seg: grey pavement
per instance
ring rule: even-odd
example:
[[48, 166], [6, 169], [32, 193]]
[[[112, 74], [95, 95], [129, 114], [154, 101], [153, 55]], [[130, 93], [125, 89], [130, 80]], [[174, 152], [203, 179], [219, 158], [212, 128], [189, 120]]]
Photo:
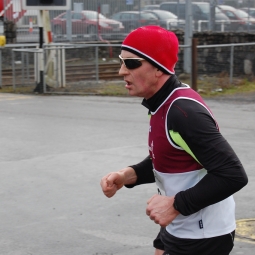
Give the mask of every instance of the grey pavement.
[[[126, 97], [122, 98], [112, 97], [78, 96], [53, 96], [0, 94], [0, 168], [0, 222], [0, 255], [148, 255], [153, 254], [152, 241], [160, 228], [145, 215], [146, 200], [156, 193], [155, 184], [147, 184], [130, 190], [122, 188], [115, 197], [108, 199], [103, 195], [99, 184], [101, 177], [111, 171], [115, 171], [125, 166], [138, 162], [147, 155], [147, 137], [148, 123], [147, 110], [140, 105], [141, 99]], [[249, 176], [249, 184], [235, 195], [237, 219], [255, 219], [255, 199], [254, 194], [255, 170], [255, 102], [226, 101], [206, 100], [219, 124], [221, 131], [232, 146], [241, 160]], [[238, 239], [231, 254], [255, 255], [255, 242]]]

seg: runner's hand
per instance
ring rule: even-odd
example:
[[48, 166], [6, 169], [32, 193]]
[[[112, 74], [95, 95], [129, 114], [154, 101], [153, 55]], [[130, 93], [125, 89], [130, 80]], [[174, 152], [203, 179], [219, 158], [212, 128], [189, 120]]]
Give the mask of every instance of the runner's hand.
[[100, 183], [103, 193], [109, 198], [113, 196], [114, 196], [117, 191], [118, 190], [124, 186], [124, 182], [125, 178], [124, 173], [120, 172], [112, 172], [102, 178]]
[[157, 194], [150, 198], [147, 203], [146, 213], [150, 218], [152, 220], [157, 224], [158, 224], [163, 227], [165, 227], [171, 223], [177, 216], [179, 213], [173, 206], [174, 201], [174, 197], [163, 196]]

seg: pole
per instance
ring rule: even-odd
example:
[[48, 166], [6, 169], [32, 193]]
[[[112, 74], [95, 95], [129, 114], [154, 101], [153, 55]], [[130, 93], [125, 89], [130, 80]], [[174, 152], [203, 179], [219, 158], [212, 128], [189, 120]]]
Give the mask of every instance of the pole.
[[250, 7], [251, 3], [250, 0], [248, 2], [248, 16], [249, 14], [248, 19], [248, 31], [250, 34]]
[[191, 58], [192, 66], [192, 89], [196, 91], [197, 91], [197, 45], [198, 39], [196, 38], [192, 38], [192, 60]]
[[[186, 9], [186, 14], [185, 21], [186, 19], [185, 31], [184, 40], [184, 44], [187, 45], [191, 46], [193, 34], [192, 9], [192, 5], [191, 1], [186, 1], [185, 7]], [[191, 73], [191, 48], [189, 47], [185, 48], [184, 49], [184, 71], [189, 74]]]
[[234, 60], [234, 45], [231, 45], [231, 50], [230, 55], [231, 53], [230, 58], [230, 84], [232, 84], [233, 74]]
[[67, 10], [66, 15], [67, 13], [66, 17], [67, 15], [66, 24], [67, 40], [71, 42], [72, 40], [72, 22], [71, 17], [72, 15], [71, 10]]
[[37, 85], [35, 89], [34, 88], [34, 92], [41, 93], [43, 93], [43, 88], [44, 70], [43, 52], [43, 17], [43, 12], [41, 9], [39, 12], [38, 22], [39, 28], [39, 59], [38, 63], [40, 72], [39, 79], [37, 82]]
[[101, 12], [100, 3], [99, 4], [98, 0], [97, 1], [97, 40], [100, 40], [101, 34], [99, 21], [100, 17], [99, 16]]
[[0, 67], [0, 88], [2, 88], [2, 51], [0, 48], [0, 64], [1, 62]]
[[215, 10], [217, 3], [216, 5], [215, 0], [210, 0], [210, 13], [209, 17], [208, 30], [210, 31], [214, 31], [215, 29]]
[[139, 24], [141, 27], [141, 0], [139, 0], [139, 8], [138, 6], [139, 10]]

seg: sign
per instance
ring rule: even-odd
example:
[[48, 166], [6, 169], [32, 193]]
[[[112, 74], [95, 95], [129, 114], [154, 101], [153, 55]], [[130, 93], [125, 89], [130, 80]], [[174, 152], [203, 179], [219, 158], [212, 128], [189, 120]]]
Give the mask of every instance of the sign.
[[134, 4], [134, 0], [126, 0], [126, 5], [133, 5]]
[[71, 1], [69, 0], [23, 0], [22, 5], [23, 3], [23, 9], [26, 10], [69, 10], [71, 6], [70, 5]]
[[102, 4], [101, 7], [101, 13], [104, 15], [106, 15], [110, 13], [110, 8], [109, 4]]

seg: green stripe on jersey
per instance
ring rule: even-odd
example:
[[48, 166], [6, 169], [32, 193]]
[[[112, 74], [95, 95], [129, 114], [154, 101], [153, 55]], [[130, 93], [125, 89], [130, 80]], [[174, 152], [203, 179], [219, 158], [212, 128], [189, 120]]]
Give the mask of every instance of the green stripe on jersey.
[[176, 144], [182, 148], [190, 155], [201, 165], [202, 165], [198, 160], [190, 149], [189, 147], [178, 132], [174, 132], [173, 130], [170, 130], [169, 133], [172, 139]]

